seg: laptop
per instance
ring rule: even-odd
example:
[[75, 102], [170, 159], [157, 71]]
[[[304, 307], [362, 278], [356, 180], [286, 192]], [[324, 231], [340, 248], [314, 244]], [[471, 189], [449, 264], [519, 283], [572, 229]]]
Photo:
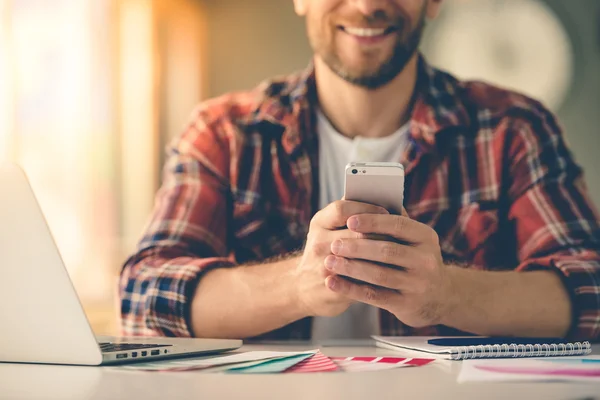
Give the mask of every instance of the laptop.
[[216, 353], [236, 349], [243, 345], [241, 340], [167, 338], [151, 338], [95, 336], [88, 321], [41, 210], [24, 172], [16, 164], [1, 164], [0, 172], [0, 362], [84, 365], [103, 365]]

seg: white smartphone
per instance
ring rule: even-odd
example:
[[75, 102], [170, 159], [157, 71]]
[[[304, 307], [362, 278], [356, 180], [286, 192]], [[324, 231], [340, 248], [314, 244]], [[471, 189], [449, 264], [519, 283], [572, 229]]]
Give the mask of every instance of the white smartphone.
[[345, 200], [357, 201], [377, 205], [385, 208], [391, 213], [400, 215], [402, 211], [404, 195], [404, 169], [402, 164], [385, 162], [370, 162], [360, 163], [356, 162], [347, 164], [345, 171]]

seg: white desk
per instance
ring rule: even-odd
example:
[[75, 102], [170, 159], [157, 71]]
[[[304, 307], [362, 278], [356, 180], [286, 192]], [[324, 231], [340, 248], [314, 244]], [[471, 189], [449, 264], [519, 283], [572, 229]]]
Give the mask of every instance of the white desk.
[[[375, 372], [265, 375], [239, 375], [217, 374], [136, 372], [118, 371], [108, 367], [82, 367], [0, 364], [0, 399], [55, 399], [59, 400], [116, 399], [158, 399], [162, 400], [183, 399], [300, 399], [305, 400], [328, 399], [495, 399], [567, 399], [571, 400], [600, 399], [600, 384], [564, 383], [495, 383], [457, 384], [456, 380], [460, 367], [460, 362], [451, 362], [448, 367], [433, 364], [428, 366]], [[397, 352], [371, 347], [322, 347], [323, 353], [333, 356], [399, 356]], [[240, 351], [267, 350], [296, 351], [315, 347], [308, 345], [277, 345], [252, 345], [243, 347]], [[594, 345], [594, 354], [600, 355], [600, 345]]]

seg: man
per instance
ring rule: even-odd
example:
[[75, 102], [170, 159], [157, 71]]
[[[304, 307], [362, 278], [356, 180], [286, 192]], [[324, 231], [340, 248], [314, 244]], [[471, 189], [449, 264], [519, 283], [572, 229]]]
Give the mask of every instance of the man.
[[[187, 130], [173, 142], [155, 209], [137, 253], [126, 262], [121, 279], [123, 329], [125, 334], [210, 337], [317, 338], [364, 337], [370, 334], [426, 335], [468, 333], [486, 335], [559, 336], [596, 339], [600, 336], [600, 231], [598, 215], [587, 198], [580, 168], [573, 162], [554, 117], [534, 100], [478, 82], [461, 82], [427, 65], [417, 49], [426, 20], [437, 16], [442, 0], [294, 0], [295, 12], [306, 18], [307, 32], [314, 51], [314, 64], [304, 73], [265, 83], [251, 92], [230, 94], [201, 104]], [[401, 161], [406, 168], [405, 215], [391, 215], [381, 207], [342, 200], [344, 165], [350, 161]]]

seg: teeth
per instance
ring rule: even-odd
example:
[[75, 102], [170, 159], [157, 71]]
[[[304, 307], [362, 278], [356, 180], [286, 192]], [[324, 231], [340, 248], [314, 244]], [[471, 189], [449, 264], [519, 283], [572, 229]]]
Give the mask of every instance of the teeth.
[[346, 26], [345, 31], [350, 34], [361, 37], [371, 37], [383, 35], [385, 33], [385, 29], [380, 29], [358, 28], [347, 28]]

